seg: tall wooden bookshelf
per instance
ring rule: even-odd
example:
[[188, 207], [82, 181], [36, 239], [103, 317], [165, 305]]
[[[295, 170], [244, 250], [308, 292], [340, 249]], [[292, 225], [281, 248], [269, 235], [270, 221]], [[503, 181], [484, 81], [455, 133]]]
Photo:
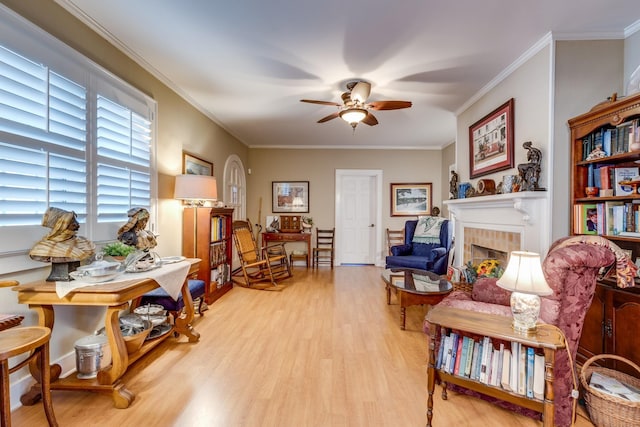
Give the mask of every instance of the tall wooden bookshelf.
[[231, 280], [232, 254], [232, 221], [233, 209], [229, 208], [197, 207], [186, 207], [183, 212], [183, 231], [182, 250], [183, 256], [201, 259], [198, 277], [206, 283], [205, 300], [208, 304], [212, 303], [234, 287]]
[[[600, 234], [630, 252], [633, 260], [640, 257], [640, 232], [640, 224], [634, 212], [640, 207], [640, 195], [636, 186], [627, 187], [619, 192], [615, 191], [616, 169], [623, 168], [640, 171], [640, 150], [630, 150], [630, 142], [640, 139], [640, 93], [623, 98], [611, 100], [597, 105], [589, 111], [568, 121], [571, 131], [571, 175], [570, 200], [572, 209], [570, 222], [572, 234]], [[614, 280], [607, 279], [598, 282], [593, 301], [586, 317], [578, 350], [578, 362], [582, 363], [594, 355], [606, 353], [619, 355], [640, 364], [640, 341], [634, 338], [637, 334], [637, 322], [640, 317], [640, 288], [636, 279], [636, 286], [624, 289], [617, 288]], [[598, 230], [590, 231], [579, 222], [584, 221], [587, 208], [595, 205], [598, 213]], [[591, 185], [604, 187], [608, 180], [614, 192], [598, 191], [594, 196], [588, 197], [584, 189]], [[587, 158], [597, 144], [607, 145], [605, 157]], [[632, 374], [626, 364], [610, 361], [611, 367]]]

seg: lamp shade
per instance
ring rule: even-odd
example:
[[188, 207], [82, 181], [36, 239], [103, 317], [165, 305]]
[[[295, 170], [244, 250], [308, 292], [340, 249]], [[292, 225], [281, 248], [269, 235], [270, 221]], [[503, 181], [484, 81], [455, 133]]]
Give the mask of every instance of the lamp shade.
[[367, 111], [365, 109], [357, 108], [352, 108], [341, 111], [339, 115], [345, 121], [351, 124], [358, 123], [364, 119], [367, 115]]
[[548, 285], [543, 273], [539, 254], [531, 252], [521, 251], [512, 252], [507, 266], [501, 278], [497, 281], [497, 285], [502, 288], [510, 291], [534, 295], [549, 295], [553, 293], [552, 289]]
[[217, 200], [217, 185], [216, 178], [212, 176], [202, 175], [186, 174], [176, 176], [174, 194], [174, 198], [182, 200], [198, 200], [202, 201], [207, 200]]

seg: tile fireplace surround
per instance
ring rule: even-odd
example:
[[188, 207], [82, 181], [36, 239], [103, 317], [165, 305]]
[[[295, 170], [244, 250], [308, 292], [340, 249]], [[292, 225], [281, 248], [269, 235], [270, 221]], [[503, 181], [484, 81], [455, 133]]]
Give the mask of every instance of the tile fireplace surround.
[[442, 202], [448, 207], [450, 216], [454, 223], [454, 265], [463, 266], [471, 257], [471, 245], [478, 245], [506, 252], [517, 250], [523, 250], [540, 253], [544, 257], [550, 245], [551, 230], [549, 205], [547, 192], [520, 192], [514, 193], [449, 200]]

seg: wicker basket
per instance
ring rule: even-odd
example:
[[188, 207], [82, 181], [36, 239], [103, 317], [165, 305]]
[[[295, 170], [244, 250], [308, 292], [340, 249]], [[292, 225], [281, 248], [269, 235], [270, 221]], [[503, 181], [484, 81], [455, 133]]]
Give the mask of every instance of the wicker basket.
[[462, 291], [471, 294], [473, 289], [473, 284], [466, 282], [452, 282], [453, 290], [456, 291]]
[[640, 379], [636, 378], [632, 376], [612, 369], [596, 366], [591, 366], [592, 363], [602, 359], [614, 359], [625, 363], [633, 368], [640, 373], [640, 367], [625, 358], [616, 355], [606, 354], [594, 356], [587, 360], [583, 366], [580, 375], [580, 380], [585, 392], [585, 399], [587, 408], [592, 422], [598, 427], [615, 427], [640, 426], [640, 402], [633, 402], [612, 396], [588, 385], [592, 374], [597, 372], [620, 381], [640, 389]]

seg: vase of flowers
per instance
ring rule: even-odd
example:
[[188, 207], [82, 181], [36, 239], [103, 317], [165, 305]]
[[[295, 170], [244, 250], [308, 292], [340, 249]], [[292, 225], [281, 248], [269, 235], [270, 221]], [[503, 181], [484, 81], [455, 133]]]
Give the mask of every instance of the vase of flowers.
[[473, 284], [478, 278], [485, 277], [491, 277], [500, 278], [504, 272], [504, 268], [500, 266], [500, 262], [495, 259], [486, 259], [479, 264], [474, 266], [470, 260], [465, 267], [464, 274], [467, 282]]
[[304, 216], [302, 218], [302, 224], [303, 232], [311, 232], [311, 230], [313, 226], [313, 221], [312, 217], [308, 217]]

